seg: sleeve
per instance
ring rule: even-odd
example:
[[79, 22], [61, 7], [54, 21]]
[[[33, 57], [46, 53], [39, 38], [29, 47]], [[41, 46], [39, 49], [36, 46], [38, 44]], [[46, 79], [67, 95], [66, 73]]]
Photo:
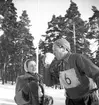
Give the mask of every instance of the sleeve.
[[44, 69], [44, 84], [46, 84], [46, 86], [53, 86], [52, 80], [51, 77], [50, 69], [46, 68], [48, 69]]
[[24, 100], [29, 101], [29, 89], [28, 85], [25, 85], [22, 89], [22, 95], [24, 99]]
[[78, 55], [77, 58], [77, 67], [84, 73], [89, 77], [93, 79], [96, 83], [99, 88], [99, 67], [97, 66], [93, 63], [92, 62], [91, 60], [86, 57], [82, 55]]
[[34, 81], [31, 81], [29, 84], [29, 88], [31, 92], [38, 103], [38, 83]]
[[16, 82], [15, 93], [16, 94], [20, 89], [20, 79], [21, 78], [17, 77]]
[[22, 89], [23, 93], [28, 94], [29, 90], [27, 86], [27, 81], [24, 80], [24, 78], [19, 76], [18, 78], [17, 76], [16, 82], [15, 93], [16, 93], [20, 90]]

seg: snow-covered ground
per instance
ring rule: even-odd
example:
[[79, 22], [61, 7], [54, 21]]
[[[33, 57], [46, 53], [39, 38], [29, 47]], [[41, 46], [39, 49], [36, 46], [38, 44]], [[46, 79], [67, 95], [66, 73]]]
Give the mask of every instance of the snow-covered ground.
[[[2, 85], [0, 81], [0, 105], [16, 105], [14, 101], [15, 89], [15, 83], [14, 85], [8, 84]], [[63, 91], [63, 89], [59, 90], [61, 89], [54, 89], [49, 87], [45, 87], [45, 93], [53, 97], [54, 101], [54, 105], [65, 105], [64, 89]]]
[[53, 97], [54, 101], [54, 105], [65, 105], [65, 98], [64, 93], [64, 89], [55, 89], [47, 87], [45, 89], [45, 93]]
[[14, 94], [15, 92], [14, 93], [15, 87], [15, 85], [8, 84], [2, 85], [0, 81], [0, 105], [16, 105], [14, 101]]

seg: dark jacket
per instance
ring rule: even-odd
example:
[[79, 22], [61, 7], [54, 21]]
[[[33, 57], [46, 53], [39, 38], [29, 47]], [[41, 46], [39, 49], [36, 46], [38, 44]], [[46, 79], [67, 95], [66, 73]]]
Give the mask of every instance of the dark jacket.
[[88, 58], [80, 54], [70, 54], [68, 58], [66, 55], [66, 58], [65, 56], [63, 60], [62, 58], [62, 64], [61, 64], [62, 66], [60, 71], [58, 72], [60, 72], [59, 79], [61, 84], [64, 85], [65, 88], [68, 95], [71, 99], [76, 99], [84, 96], [89, 90], [93, 88], [93, 83], [90, 83], [93, 81], [90, 81], [89, 77], [93, 79], [93, 80], [97, 85], [99, 88], [99, 68], [88, 59], [86, 59]]
[[[15, 88], [15, 93], [17, 93], [19, 90], [23, 88], [23, 93], [24, 93], [26, 99], [28, 99], [29, 96], [29, 92], [30, 91], [29, 88], [26, 86], [27, 83], [29, 83], [29, 86], [34, 97], [35, 97], [35, 98], [37, 105], [38, 105], [39, 101], [38, 101], [38, 84], [40, 80], [39, 77], [37, 74], [25, 73], [25, 75], [22, 75], [17, 78], [17, 80], [16, 80], [16, 88]], [[23, 87], [24, 87], [24, 88]]]

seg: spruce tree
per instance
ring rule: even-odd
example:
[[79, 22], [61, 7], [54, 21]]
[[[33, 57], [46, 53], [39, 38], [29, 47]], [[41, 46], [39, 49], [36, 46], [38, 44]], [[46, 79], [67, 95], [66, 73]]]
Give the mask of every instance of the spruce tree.
[[[4, 79], [6, 83], [7, 81], [8, 73], [7, 68], [9, 65], [9, 61], [11, 60], [11, 56], [12, 56], [14, 55], [16, 50], [15, 45], [15, 38], [17, 34], [17, 28], [16, 30], [17, 24], [17, 15], [16, 10], [17, 10], [12, 2], [12, 0], [8, 0], [2, 3], [2, 8], [0, 10], [0, 16], [1, 14], [3, 18], [1, 22], [1, 28], [3, 31], [4, 32], [3, 35], [0, 36], [0, 43], [1, 53], [0, 51], [1, 55], [1, 59], [3, 60], [0, 60], [2, 65], [3, 65], [2, 72], [3, 76], [2, 74], [3, 80], [3, 85], [4, 83]], [[11, 72], [11, 74], [14, 74], [14, 72]]]
[[30, 28], [31, 24], [30, 26], [30, 21], [27, 13], [25, 9], [22, 13], [21, 17], [20, 15], [20, 20], [18, 22], [18, 34], [19, 32], [17, 39], [18, 41], [16, 46], [17, 50], [17, 61], [20, 62], [21, 62], [20, 65], [21, 69], [21, 73], [23, 73], [24, 69], [23, 71], [23, 64], [26, 59], [31, 58], [35, 60], [36, 60], [36, 54], [34, 44], [33, 42], [34, 38], [30, 32]]

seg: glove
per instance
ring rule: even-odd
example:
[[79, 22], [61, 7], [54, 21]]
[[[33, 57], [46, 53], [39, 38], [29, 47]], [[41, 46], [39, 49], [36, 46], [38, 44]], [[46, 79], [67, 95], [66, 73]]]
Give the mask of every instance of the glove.
[[22, 90], [25, 94], [28, 94], [29, 93], [29, 89], [28, 85], [25, 85]]
[[25, 101], [29, 101], [29, 87], [27, 85], [23, 87], [22, 92], [22, 97], [23, 97]]

